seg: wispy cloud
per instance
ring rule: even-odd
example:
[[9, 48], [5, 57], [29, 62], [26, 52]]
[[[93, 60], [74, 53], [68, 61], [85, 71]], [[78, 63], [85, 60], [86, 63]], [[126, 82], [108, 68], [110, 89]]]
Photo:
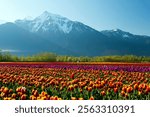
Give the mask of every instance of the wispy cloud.
[[2, 49], [1, 52], [20, 52], [20, 50], [7, 49]]

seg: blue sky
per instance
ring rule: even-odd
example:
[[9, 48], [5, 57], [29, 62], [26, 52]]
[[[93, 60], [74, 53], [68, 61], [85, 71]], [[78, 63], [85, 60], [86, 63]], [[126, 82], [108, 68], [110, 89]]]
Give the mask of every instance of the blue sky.
[[100, 31], [108, 29], [109, 30], [118, 28], [123, 30], [128, 31], [134, 34], [149, 35], [150, 35], [150, 0], [0, 0], [0, 19], [3, 20], [9, 21], [13, 21], [16, 19], [22, 19], [27, 16], [30, 16], [35, 17], [39, 15], [44, 11], [48, 11], [52, 13], [61, 15], [66, 17], [74, 21], [79, 21], [96, 29]]

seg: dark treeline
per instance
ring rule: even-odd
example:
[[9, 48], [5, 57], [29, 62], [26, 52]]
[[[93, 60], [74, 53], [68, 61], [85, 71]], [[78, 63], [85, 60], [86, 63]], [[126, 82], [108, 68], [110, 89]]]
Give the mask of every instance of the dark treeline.
[[57, 55], [53, 53], [42, 53], [30, 56], [16, 56], [9, 53], [4, 53], [0, 52], [0, 61], [3, 62], [150, 62], [150, 57], [142, 56], [127, 55], [121, 56], [98, 56], [92, 57], [82, 56], [78, 57], [72, 56], [68, 56], [62, 55], [64, 56]]

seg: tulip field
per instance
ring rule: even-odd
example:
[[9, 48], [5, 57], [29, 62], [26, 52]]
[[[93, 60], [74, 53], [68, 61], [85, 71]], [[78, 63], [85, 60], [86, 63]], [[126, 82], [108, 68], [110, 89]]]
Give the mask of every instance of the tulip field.
[[70, 63], [64, 62], [38, 62], [13, 62], [9, 63], [0, 63], [0, 100], [150, 100], [150, 63], [84, 63], [80, 62], [78, 63], [74, 62]]

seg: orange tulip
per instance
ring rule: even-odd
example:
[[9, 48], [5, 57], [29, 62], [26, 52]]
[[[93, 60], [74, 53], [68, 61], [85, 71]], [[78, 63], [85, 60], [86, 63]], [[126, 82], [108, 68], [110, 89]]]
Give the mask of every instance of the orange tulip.
[[76, 100], [76, 97], [71, 97], [71, 100]]
[[138, 84], [135, 84], [134, 87], [135, 90], [139, 89], [138, 88]]
[[88, 91], [91, 92], [92, 91], [92, 87], [88, 87]]
[[17, 98], [15, 97], [17, 96], [14, 92], [11, 97], [13, 98]]
[[3, 91], [6, 95], [9, 91], [9, 90], [6, 86]]
[[121, 91], [121, 95], [124, 96], [125, 96], [125, 92], [123, 91]]
[[85, 100], [82, 98], [78, 98], [78, 100]]
[[37, 90], [35, 90], [33, 94], [35, 97], [39, 96], [39, 94]]
[[94, 100], [94, 97], [92, 96], [91, 95], [90, 100]]
[[104, 96], [106, 95], [105, 91], [101, 91], [101, 95]]
[[25, 100], [27, 97], [26, 93], [25, 95], [24, 93], [21, 97], [21, 100]]
[[114, 92], [117, 93], [118, 92], [118, 88], [114, 88]]

